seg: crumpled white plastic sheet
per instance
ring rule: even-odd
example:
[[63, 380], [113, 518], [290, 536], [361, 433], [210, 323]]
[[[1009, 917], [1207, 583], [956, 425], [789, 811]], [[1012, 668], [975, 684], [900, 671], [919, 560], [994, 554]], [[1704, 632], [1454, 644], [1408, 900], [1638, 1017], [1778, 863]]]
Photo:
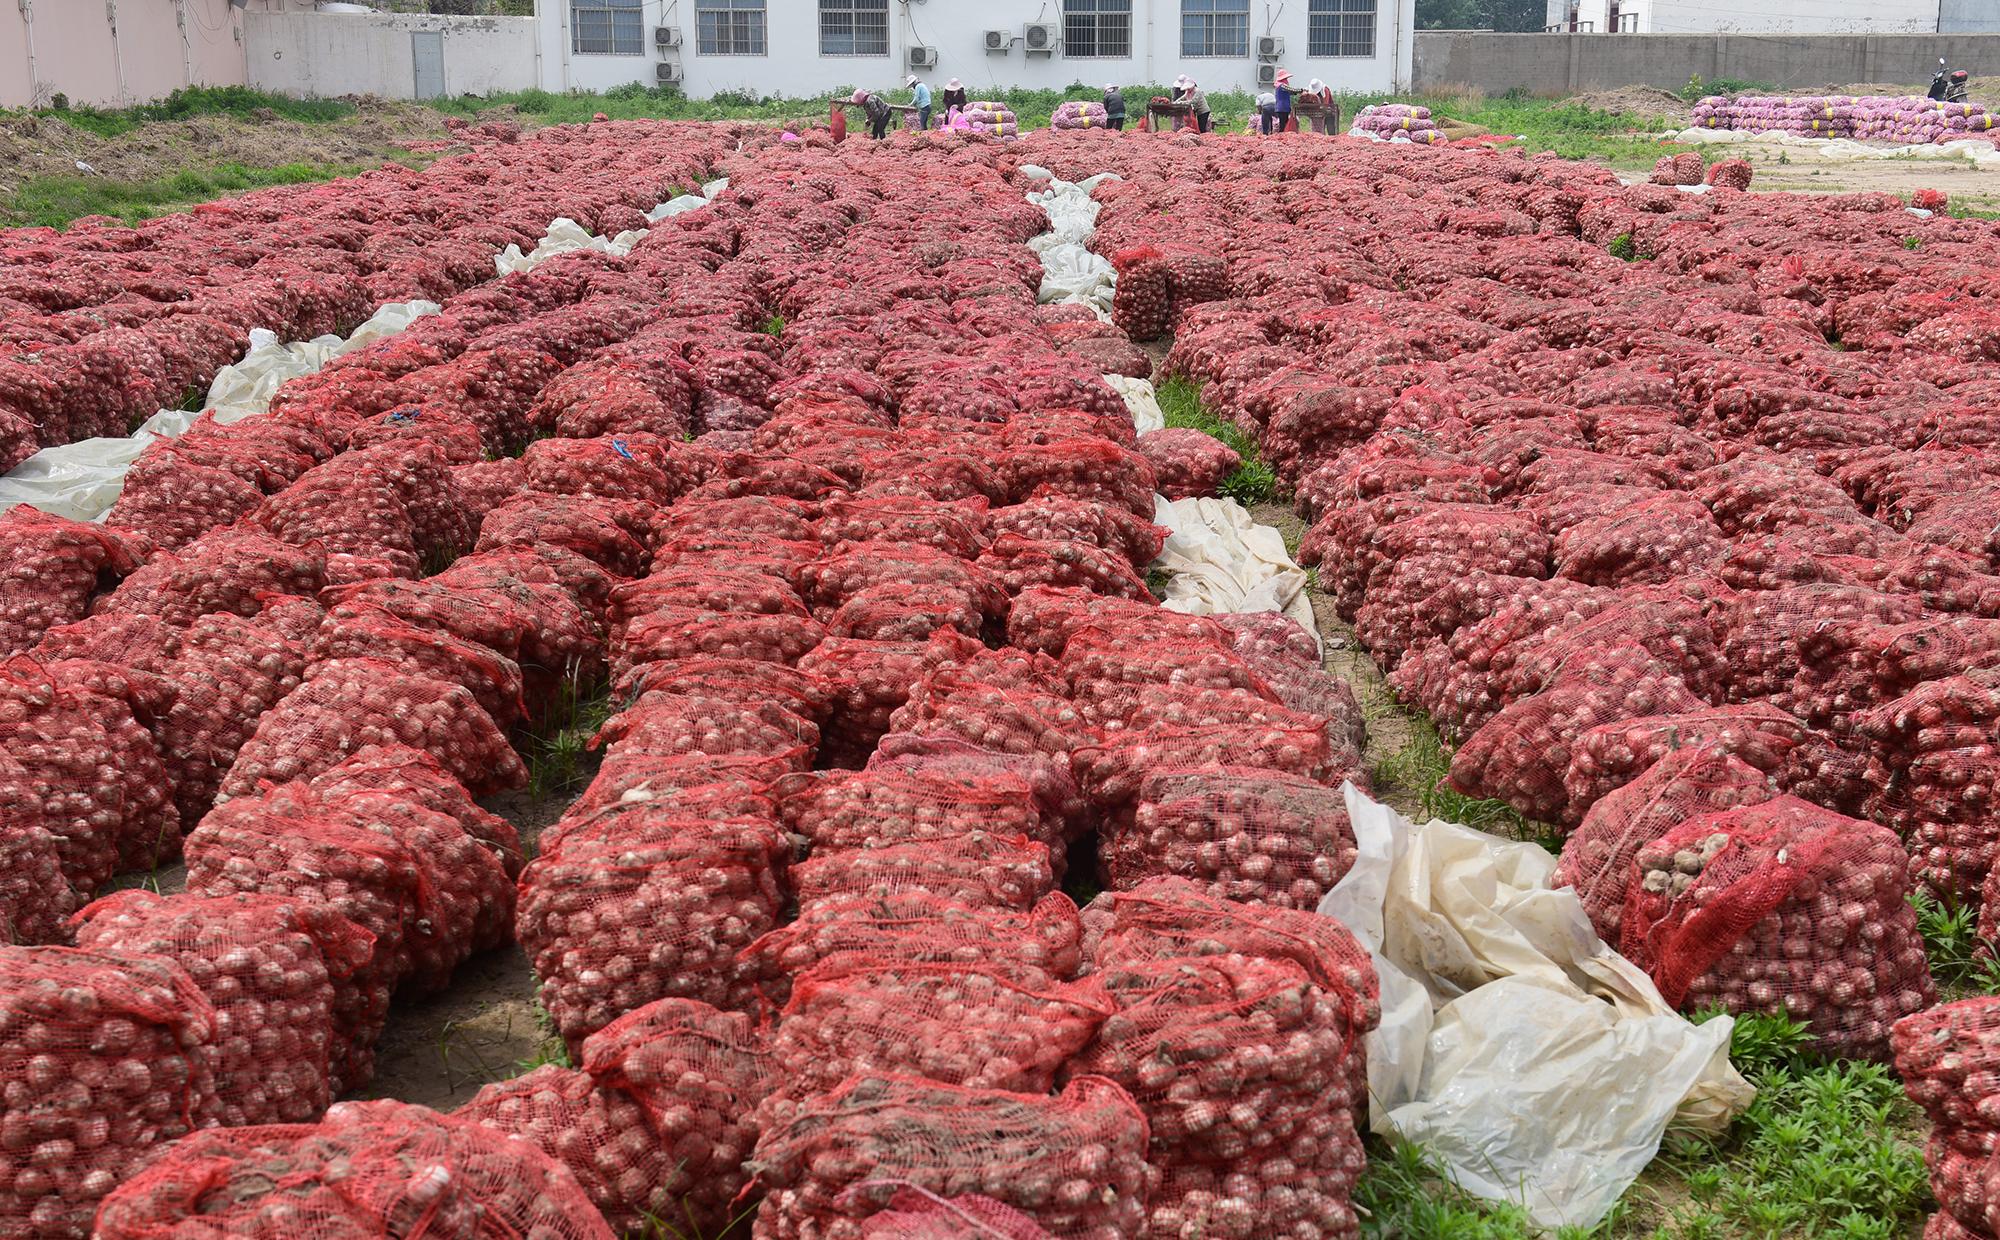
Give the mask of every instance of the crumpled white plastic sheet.
[[1257, 524], [1242, 505], [1230, 499], [1190, 498], [1172, 501], [1156, 495], [1154, 522], [1171, 531], [1153, 567], [1168, 573], [1164, 608], [1187, 614], [1207, 615], [1278, 611], [1292, 618], [1321, 642], [1308, 591], [1309, 578], [1288, 553], [1282, 535], [1275, 527]]
[[1024, 165], [1021, 174], [1046, 186], [1026, 194], [1027, 201], [1043, 209], [1050, 219], [1050, 230], [1028, 241], [1039, 257], [1045, 273], [1036, 298], [1040, 304], [1080, 304], [1089, 307], [1101, 321], [1108, 321], [1115, 294], [1116, 274], [1108, 260], [1087, 248], [1101, 205], [1090, 195], [1105, 180], [1119, 180], [1113, 173], [1101, 173], [1076, 183], [1062, 180], [1038, 165]]
[[1141, 435], [1165, 428], [1164, 412], [1158, 402], [1156, 390], [1149, 380], [1117, 374], [1104, 374], [1102, 379], [1120, 395], [1133, 419], [1137, 433]]
[[1538, 1225], [1590, 1227], [1601, 1220], [1656, 1154], [1669, 1125], [1719, 1134], [1755, 1095], [1728, 1060], [1733, 1021], [1725, 1015], [1696, 1027], [1667, 1006], [1646, 974], [1599, 940], [1572, 889], [1551, 889], [1555, 859], [1543, 849], [1441, 821], [1417, 825], [1348, 784], [1344, 790], [1360, 853], [1355, 866], [1323, 900], [1318, 912], [1339, 919], [1371, 949], [1380, 978], [1383, 1019], [1366, 1043], [1372, 1130], [1421, 1144], [1454, 1182], [1475, 1196], [1518, 1204]]
[[[650, 229], [627, 230], [609, 238], [592, 234], [575, 221], [564, 216], [553, 221], [534, 250], [524, 254], [518, 244], [511, 244], [495, 256], [496, 272], [501, 276], [531, 270], [542, 262], [559, 255], [585, 250], [605, 253], [618, 257], [626, 255], [649, 235]], [[654, 223], [708, 205], [715, 196], [728, 188], [728, 178], [719, 178], [702, 186], [699, 194], [682, 195], [658, 204], [646, 213], [647, 221]]]
[[1967, 162], [1981, 169], [2000, 168], [2000, 149], [1986, 139], [1956, 139], [1944, 142], [1888, 146], [1846, 138], [1813, 138], [1782, 131], [1742, 131], [1694, 127], [1664, 135], [1674, 141], [1696, 145], [1721, 145], [1751, 143], [1782, 146], [1826, 161], [1841, 162], [1891, 159], [1902, 160], [1942, 160]]
[[[0, 513], [26, 502], [45, 512], [79, 521], [101, 521], [117, 500], [130, 467], [154, 439], [176, 437], [188, 429], [203, 411], [159, 410], [131, 436], [88, 439], [42, 449], [0, 478]], [[212, 381], [203, 408], [224, 424], [266, 413], [279, 387], [290, 379], [315, 372], [332, 359], [401, 332], [419, 318], [441, 312], [439, 304], [422, 299], [385, 305], [346, 338], [328, 335], [306, 342], [284, 343], [271, 331], [253, 328], [244, 358], [220, 370]]]

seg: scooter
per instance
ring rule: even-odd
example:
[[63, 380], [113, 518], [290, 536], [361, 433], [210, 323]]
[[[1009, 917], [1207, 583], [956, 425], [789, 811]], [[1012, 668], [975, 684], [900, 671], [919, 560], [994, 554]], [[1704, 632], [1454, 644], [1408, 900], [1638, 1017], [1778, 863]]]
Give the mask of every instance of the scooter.
[[1944, 59], [1940, 57], [1938, 70], [1929, 88], [1928, 95], [1931, 99], [1948, 102], [1965, 102], [1968, 98], [1969, 73], [1965, 69], [1948, 70]]

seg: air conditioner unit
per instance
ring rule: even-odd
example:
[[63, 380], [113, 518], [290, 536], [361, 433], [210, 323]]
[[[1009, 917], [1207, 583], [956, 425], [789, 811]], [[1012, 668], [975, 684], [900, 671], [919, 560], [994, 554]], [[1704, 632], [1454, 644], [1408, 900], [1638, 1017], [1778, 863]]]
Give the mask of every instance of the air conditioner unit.
[[919, 45], [913, 45], [908, 48], [908, 67], [913, 70], [935, 68], [938, 63], [938, 53], [935, 48]]
[[655, 65], [656, 79], [660, 83], [676, 84], [683, 81], [683, 67], [677, 62], [660, 62]]
[[1010, 50], [1013, 37], [1010, 32], [1003, 30], [986, 30], [983, 34], [983, 47], [989, 53], [999, 53], [1004, 54]]
[[1283, 56], [1285, 49], [1285, 42], [1282, 37], [1270, 36], [1262, 36], [1257, 39], [1256, 55], [1261, 59], [1275, 60]]
[[1022, 37], [1024, 52], [1029, 55], [1052, 55], [1060, 39], [1060, 31], [1058, 25], [1052, 22], [1034, 22], [1024, 24]]
[[1278, 66], [1273, 63], [1262, 63], [1257, 66], [1257, 82], [1259, 86], [1275, 86]]
[[681, 46], [681, 32], [678, 27], [668, 26], [660, 26], [654, 28], [654, 41], [656, 46], [660, 48], [676, 48]]

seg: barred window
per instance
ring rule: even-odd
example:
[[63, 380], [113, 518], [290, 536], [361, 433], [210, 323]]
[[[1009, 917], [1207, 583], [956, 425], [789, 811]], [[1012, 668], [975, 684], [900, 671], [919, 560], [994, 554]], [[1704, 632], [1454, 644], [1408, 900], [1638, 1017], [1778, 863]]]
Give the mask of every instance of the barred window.
[[1249, 0], [1182, 0], [1182, 56], [1187, 57], [1246, 57], [1249, 53]]
[[640, 0], [572, 0], [571, 11], [574, 54], [643, 55], [645, 50], [644, 31]]
[[1128, 58], [1132, 55], [1131, 40], [1131, 0], [1064, 0], [1064, 55], [1073, 58]]
[[889, 52], [888, 19], [888, 0], [819, 0], [820, 30], [820, 51], [822, 56], [887, 56]]
[[696, 0], [697, 30], [697, 52], [703, 55], [761, 56], [767, 54], [766, 0]]
[[1351, 57], [1374, 57], [1376, 49], [1377, 0], [1309, 0], [1308, 56], [1316, 58]]

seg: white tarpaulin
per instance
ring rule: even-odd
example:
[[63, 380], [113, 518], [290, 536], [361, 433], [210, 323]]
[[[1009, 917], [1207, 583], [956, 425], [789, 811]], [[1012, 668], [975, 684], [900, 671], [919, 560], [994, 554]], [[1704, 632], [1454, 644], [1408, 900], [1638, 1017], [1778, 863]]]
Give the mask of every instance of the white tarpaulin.
[[[625, 256], [649, 235], [650, 229], [627, 230], [610, 238], [594, 235], [575, 221], [565, 217], [557, 217], [549, 226], [544, 236], [533, 251], [523, 254], [518, 244], [511, 244], [495, 256], [496, 271], [501, 276], [531, 270], [542, 262], [559, 255], [587, 250], [605, 253], [618, 257]], [[728, 178], [720, 178], [702, 186], [699, 194], [682, 195], [657, 205], [645, 214], [650, 224], [708, 205], [715, 196], [728, 188]]]
[[1120, 395], [1133, 419], [1137, 433], [1141, 435], [1166, 427], [1164, 413], [1158, 402], [1156, 391], [1150, 381], [1117, 374], [1104, 374], [1102, 379]]
[[1115, 273], [1107, 259], [1087, 248], [1101, 206], [1090, 195], [1101, 182], [1120, 178], [1103, 172], [1078, 183], [1063, 181], [1037, 165], [1024, 165], [1020, 172], [1029, 178], [1047, 185], [1026, 195], [1027, 201], [1042, 208], [1050, 219], [1050, 231], [1031, 239], [1028, 245], [1038, 254], [1045, 273], [1037, 296], [1040, 304], [1080, 304], [1089, 307], [1100, 320], [1108, 320], [1115, 293]]
[[1309, 577], [1292, 559], [1277, 528], [1254, 523], [1245, 507], [1231, 499], [1192, 498], [1171, 501], [1156, 495], [1154, 521], [1171, 532], [1153, 566], [1168, 573], [1165, 608], [1194, 615], [1278, 611], [1288, 615], [1318, 639], [1318, 628], [1307, 589]]
[[1573, 890], [1550, 888], [1556, 860], [1543, 849], [1437, 820], [1418, 826], [1349, 785], [1344, 789], [1360, 853], [1356, 864], [1318, 908], [1348, 926], [1373, 951], [1382, 989], [1383, 1023], [1366, 1041], [1372, 1129], [1420, 1144], [1458, 1185], [1478, 1197], [1515, 1202], [1540, 1225], [1590, 1227], [1602, 1219], [1655, 1155], [1669, 1124], [1720, 1133], [1755, 1093], [1727, 1060], [1733, 1021], [1725, 1016], [1694, 1026], [1665, 1003], [1646, 974], [1600, 941]]

